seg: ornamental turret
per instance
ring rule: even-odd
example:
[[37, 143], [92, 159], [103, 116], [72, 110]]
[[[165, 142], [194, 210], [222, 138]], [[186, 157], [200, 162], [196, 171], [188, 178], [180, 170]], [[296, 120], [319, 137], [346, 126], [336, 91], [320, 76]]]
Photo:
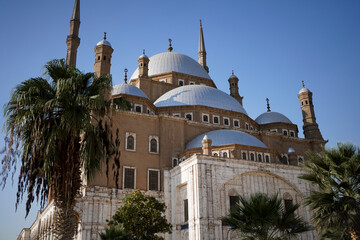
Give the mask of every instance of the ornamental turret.
[[149, 59], [145, 54], [145, 50], [143, 50], [143, 54], [138, 58], [139, 70], [139, 78], [148, 78], [148, 65], [150, 60]]
[[303, 131], [305, 138], [306, 139], [310, 139], [323, 140], [323, 138], [318, 126], [316, 122], [316, 120], [312, 98], [312, 93], [309, 89], [305, 88], [304, 81], [302, 81], [302, 85], [303, 87], [299, 92], [298, 97], [300, 102], [303, 118]]
[[234, 71], [232, 71], [232, 75], [230, 76], [228, 80], [230, 88], [230, 96], [231, 96], [237, 100], [242, 106], [243, 104], [243, 98], [239, 93], [239, 89], [238, 84], [239, 80], [235, 74], [234, 76]]
[[95, 55], [94, 72], [97, 77], [99, 77], [106, 74], [110, 74], [111, 64], [111, 60], [113, 51], [114, 51], [109, 41], [106, 40], [106, 31], [104, 34], [104, 38], [102, 41], [98, 42], [94, 49]]

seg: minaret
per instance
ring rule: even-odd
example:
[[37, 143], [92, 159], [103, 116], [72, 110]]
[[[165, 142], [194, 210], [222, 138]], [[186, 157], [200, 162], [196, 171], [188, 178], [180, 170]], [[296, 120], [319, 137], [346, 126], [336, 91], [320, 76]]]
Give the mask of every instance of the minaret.
[[242, 106], [243, 104], [243, 97], [239, 95], [239, 89], [238, 84], [239, 80], [235, 74], [234, 76], [234, 71], [232, 71], [232, 75], [230, 76], [228, 80], [230, 88], [230, 96], [231, 96], [237, 100]]
[[145, 50], [143, 50], [143, 54], [138, 58], [139, 68], [139, 78], [147, 78], [148, 76], [148, 65], [150, 60], [149, 59], [145, 54]]
[[70, 66], [76, 67], [76, 65], [77, 49], [80, 43], [79, 33], [80, 21], [80, 0], [75, 0], [73, 12], [72, 17], [70, 21], [70, 33], [67, 37], [66, 41], [67, 47], [67, 51], [66, 64]]
[[306, 140], [307, 139], [312, 139], [323, 140], [323, 138], [316, 122], [316, 119], [314, 111], [314, 106], [312, 100], [312, 93], [309, 89], [305, 88], [304, 81], [302, 81], [302, 85], [303, 87], [299, 92], [298, 96], [301, 106], [302, 113], [303, 117], [303, 132]]
[[206, 63], [206, 54], [204, 38], [203, 33], [202, 24], [200, 19], [200, 24], [199, 41], [198, 58], [198, 63], [202, 66], [203, 66], [205, 70], [209, 73], [209, 69]]
[[111, 62], [112, 54], [114, 50], [113, 49], [110, 43], [106, 39], [106, 32], [104, 32], [104, 38], [102, 41], [98, 42], [94, 49], [95, 54], [94, 73], [95, 73], [97, 77], [99, 77], [105, 74], [110, 74]]

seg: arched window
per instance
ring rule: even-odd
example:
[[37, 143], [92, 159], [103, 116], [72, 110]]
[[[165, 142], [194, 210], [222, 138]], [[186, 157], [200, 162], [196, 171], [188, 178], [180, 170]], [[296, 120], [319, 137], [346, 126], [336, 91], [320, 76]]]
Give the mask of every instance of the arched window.
[[175, 158], [173, 158], [172, 162], [173, 160], [173, 167], [177, 166], [178, 164], [178, 160]]
[[158, 151], [157, 146], [157, 140], [153, 138], [152, 140], [151, 138], [150, 145], [150, 152], [155, 153], [159, 152]]
[[261, 154], [258, 154], [258, 162], [262, 162], [262, 158]]
[[242, 154], [242, 159], [246, 160], [246, 153], [244, 151]]
[[265, 155], [265, 160], [268, 164], [270, 162], [270, 158], [269, 155]]
[[250, 153], [250, 160], [252, 161], [256, 160], [255, 159], [254, 153]]
[[127, 149], [130, 150], [134, 150], [134, 137], [130, 135], [130, 136], [127, 137]]
[[288, 159], [286, 155], [283, 155], [282, 159], [283, 157], [283, 163], [288, 165], [289, 164]]
[[213, 153], [213, 156], [218, 156], [218, 153]]
[[227, 152], [223, 152], [223, 157], [225, 158], [229, 157], [228, 156]]

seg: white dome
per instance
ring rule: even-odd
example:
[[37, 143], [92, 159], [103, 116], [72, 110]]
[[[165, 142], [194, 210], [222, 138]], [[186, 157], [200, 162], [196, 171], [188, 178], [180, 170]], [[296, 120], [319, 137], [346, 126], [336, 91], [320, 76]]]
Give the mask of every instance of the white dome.
[[[183, 54], [174, 52], [165, 52], [157, 54], [151, 57], [150, 58], [148, 75], [150, 76], [158, 74], [166, 73], [171, 72], [177, 72], [208, 79], [211, 79], [205, 69], [197, 62], [193, 59]], [[138, 67], [132, 75], [130, 79], [134, 79], [138, 78], [139, 72]]]
[[109, 41], [105, 40], [102, 40], [95, 45], [97, 46], [104, 45], [112, 47]]
[[189, 142], [186, 147], [186, 149], [201, 148], [202, 146], [202, 141], [205, 135], [206, 134], [208, 139], [212, 139], [212, 146], [219, 146], [223, 145], [236, 144], [256, 147], [267, 148], [267, 146], [262, 142], [258, 139], [251, 135], [240, 131], [234, 130], [214, 130], [200, 135], [196, 137]]
[[236, 101], [233, 97], [215, 88], [202, 85], [185, 85], [187, 86], [178, 87], [164, 94], [157, 99], [153, 104], [157, 107], [182, 106], [198, 105], [227, 110], [242, 113], [247, 115], [245, 110], [240, 103]]
[[262, 124], [277, 123], [279, 122], [283, 123], [287, 123], [292, 124], [292, 123], [287, 117], [280, 113], [276, 112], [266, 112], [258, 116], [255, 120], [258, 124]]
[[309, 89], [308, 89], [304, 87], [299, 91], [299, 94], [303, 93], [310, 92]]
[[129, 95], [141, 97], [145, 98], [149, 99], [148, 98], [144, 92], [140, 89], [135, 86], [126, 83], [123, 83], [113, 86], [112, 93], [112, 95], [124, 94]]

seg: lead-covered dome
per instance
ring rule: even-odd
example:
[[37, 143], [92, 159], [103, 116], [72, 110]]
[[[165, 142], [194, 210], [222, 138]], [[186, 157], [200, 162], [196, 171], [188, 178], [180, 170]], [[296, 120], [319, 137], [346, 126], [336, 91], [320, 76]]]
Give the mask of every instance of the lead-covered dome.
[[279, 123], [287, 123], [292, 124], [292, 123], [287, 117], [280, 113], [276, 112], [266, 112], [258, 116], [255, 120], [258, 124], [262, 124]]
[[[206, 71], [200, 64], [190, 57], [180, 53], [172, 52], [164, 52], [150, 57], [150, 61], [148, 67], [149, 68], [148, 73], [149, 76], [166, 73], [171, 72], [177, 72], [199, 77], [209, 79], [211, 79]], [[132, 75], [130, 79], [134, 79], [138, 78], [139, 72], [138, 67]]]
[[96, 45], [96, 46], [105, 45], [111, 47], [112, 47], [110, 42], [104, 39], [104, 40], [99, 41]]
[[[256, 147], [267, 148], [267, 146], [262, 142], [258, 139], [251, 135], [240, 131], [234, 130], [215, 130], [206, 133], [207, 137], [207, 139], [211, 139], [212, 141], [212, 146], [219, 146], [232, 144], [236, 144]], [[198, 136], [193, 139], [187, 144], [186, 149], [201, 148], [202, 146], [202, 141], [205, 135], [205, 133]]]
[[135, 86], [125, 83], [121, 83], [121, 84], [114, 85], [112, 91], [112, 95], [116, 95], [123, 94], [135, 96], [146, 98], [148, 99], [148, 98], [144, 92], [140, 89]]
[[185, 85], [187, 86], [178, 87], [164, 94], [157, 99], [153, 104], [157, 107], [184, 106], [198, 105], [227, 110], [242, 113], [247, 115], [245, 110], [240, 103], [236, 101], [233, 97], [215, 88], [202, 85]]

